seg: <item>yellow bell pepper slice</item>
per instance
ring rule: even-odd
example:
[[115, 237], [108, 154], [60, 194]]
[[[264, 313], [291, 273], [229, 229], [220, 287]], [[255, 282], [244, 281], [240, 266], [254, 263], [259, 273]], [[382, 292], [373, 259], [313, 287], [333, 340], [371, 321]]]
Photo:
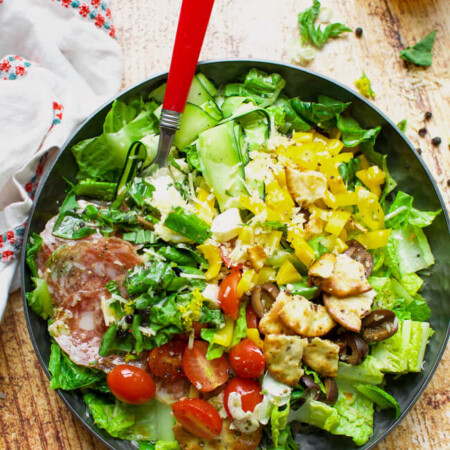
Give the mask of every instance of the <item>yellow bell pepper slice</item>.
[[196, 247], [203, 253], [203, 255], [207, 260], [209, 265], [208, 269], [205, 275], [206, 280], [210, 280], [214, 278], [219, 274], [222, 264], [222, 260], [219, 248], [214, 245], [210, 244], [203, 244]]
[[328, 141], [326, 147], [329, 153], [333, 156], [335, 156], [339, 154], [342, 149], [343, 149], [344, 145], [339, 139], [328, 139]]
[[383, 229], [385, 230], [370, 231], [366, 233], [362, 234], [356, 236], [355, 239], [363, 245], [367, 249], [374, 249], [382, 247], [386, 245], [388, 241], [391, 231], [391, 229]]
[[256, 278], [256, 273], [254, 269], [250, 269], [243, 273], [237, 285], [237, 294], [238, 298], [241, 298], [245, 293], [249, 291], [255, 286]]
[[248, 226], [243, 226], [239, 234], [238, 239], [239, 240], [241, 244], [245, 244], [252, 245], [254, 242], [254, 232], [252, 227]]
[[340, 235], [344, 227], [351, 216], [351, 214], [349, 211], [339, 210], [334, 211], [327, 224], [325, 228], [325, 231], [336, 236]]
[[264, 343], [260, 336], [259, 330], [256, 328], [247, 328], [247, 338], [249, 339], [257, 346], [258, 346], [262, 351], [264, 347]]
[[383, 171], [377, 166], [372, 166], [364, 170], [356, 171], [356, 175], [370, 190], [370, 191], [378, 197], [381, 195], [381, 186], [385, 181], [385, 176]]
[[314, 136], [312, 132], [294, 132], [293, 137], [293, 139], [295, 142], [304, 144], [313, 142]]
[[207, 223], [211, 224], [215, 215], [215, 211], [214, 207], [215, 203], [215, 198], [213, 194], [202, 188], [197, 189], [197, 196], [196, 209], [198, 217], [199, 217]]
[[290, 261], [286, 260], [281, 266], [278, 271], [276, 277], [276, 281], [278, 285], [283, 285], [300, 282], [302, 279], [301, 275]]
[[284, 221], [290, 218], [292, 212], [292, 208], [296, 205], [295, 204], [290, 195], [287, 188], [282, 189], [277, 181], [272, 181], [266, 185], [266, 193], [265, 204], [282, 215]]
[[283, 222], [283, 219], [280, 214], [267, 206], [259, 199], [252, 198], [247, 196], [241, 195], [239, 201], [242, 207], [251, 211], [254, 215], [262, 214], [266, 213], [266, 221], [278, 221]]
[[221, 329], [216, 332], [213, 337], [213, 343], [226, 347], [230, 346], [233, 337], [234, 327], [235, 321], [226, 315], [225, 316], [225, 326]]
[[370, 163], [365, 155], [360, 155], [358, 158], [360, 162], [360, 169], [362, 170], [367, 169], [370, 167]]
[[358, 197], [356, 192], [355, 192], [350, 191], [345, 193], [336, 194], [334, 199], [336, 207], [340, 207], [347, 206], [356, 205], [358, 201]]
[[[295, 147], [293, 146], [289, 148], [286, 154], [292, 161], [302, 168], [308, 170], [316, 170], [318, 165], [318, 157], [316, 152], [317, 150], [317, 144], [307, 144], [300, 147]], [[321, 147], [320, 150], [324, 151], [326, 147]]]
[[264, 267], [257, 273], [255, 285], [261, 285], [269, 281], [274, 281], [276, 276], [276, 269], [271, 267]]
[[315, 252], [303, 238], [297, 236], [293, 239], [291, 243], [294, 250], [295, 254], [305, 266], [309, 268], [313, 263], [316, 258]]
[[328, 179], [328, 183], [331, 191], [334, 195], [345, 194], [348, 192], [346, 187], [341, 176], [337, 175], [338, 176], [333, 176]]
[[381, 230], [384, 226], [384, 213], [376, 195], [372, 193], [361, 187], [357, 187], [356, 194], [357, 192], [358, 200], [357, 205], [363, 221], [371, 230]]

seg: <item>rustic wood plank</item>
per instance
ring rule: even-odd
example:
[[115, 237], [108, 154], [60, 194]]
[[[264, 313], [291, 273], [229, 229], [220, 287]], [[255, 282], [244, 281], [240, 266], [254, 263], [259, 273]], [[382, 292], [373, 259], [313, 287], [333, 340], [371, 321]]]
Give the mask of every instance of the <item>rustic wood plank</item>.
[[[449, 113], [448, 50], [449, 32], [444, 19], [450, 17], [450, 2], [443, 0], [384, 0], [364, 2], [354, 0], [327, 2], [335, 11], [334, 19], [342, 21], [352, 28], [361, 27], [365, 30], [360, 40], [351, 34], [328, 43], [310, 65], [310, 69], [326, 74], [351, 87], [363, 69], [371, 79], [377, 96], [374, 103], [396, 122], [408, 117], [407, 134], [415, 146], [423, 150], [422, 155], [448, 200], [447, 180], [450, 176], [450, 159], [446, 129]], [[26, 329], [20, 295], [12, 294], [0, 330], [0, 393], [5, 394], [0, 400], [0, 449], [103, 449], [85, 428], [74, 419], [57, 395], [52, 392], [35, 356]], [[224, 0], [216, 2], [201, 59], [239, 58], [259, 58], [290, 62], [289, 45], [297, 37], [296, 14], [310, 4], [310, 0], [271, 1], [267, 0]], [[127, 87], [168, 68], [181, 0], [128, 0], [113, 3], [113, 15], [124, 56], [123, 86]], [[448, 349], [432, 381], [406, 419], [377, 449], [384, 450], [421, 448], [428, 449], [450, 448], [448, 433], [449, 391], [445, 376], [450, 366], [450, 353]], [[427, 69], [408, 67], [398, 57], [399, 49], [416, 42], [433, 29], [438, 30], [432, 67]], [[433, 119], [427, 123], [428, 134], [423, 138], [418, 137], [417, 130], [424, 125], [423, 115], [426, 110], [433, 111]], [[429, 143], [433, 136], [439, 136], [444, 140], [438, 148]]]

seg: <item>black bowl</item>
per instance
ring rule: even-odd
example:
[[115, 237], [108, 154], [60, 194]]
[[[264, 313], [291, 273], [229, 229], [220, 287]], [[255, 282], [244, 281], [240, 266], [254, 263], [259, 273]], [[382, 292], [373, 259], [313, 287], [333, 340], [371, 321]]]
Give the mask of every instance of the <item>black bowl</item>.
[[[425, 281], [423, 296], [428, 300], [432, 311], [430, 322], [435, 333], [427, 347], [425, 364], [422, 372], [389, 380], [388, 389], [400, 403], [402, 414], [396, 421], [389, 412], [376, 413], [373, 436], [362, 448], [367, 449], [372, 448], [384, 438], [402, 421], [424, 390], [434, 373], [445, 349], [449, 334], [449, 304], [446, 297], [450, 291], [450, 267], [448, 255], [450, 255], [449, 219], [445, 205], [431, 174], [406, 138], [384, 114], [359, 95], [346, 87], [321, 75], [294, 66], [264, 61], [234, 60], [199, 63], [198, 70], [219, 84], [234, 80], [253, 67], [272, 73], [277, 72], [287, 80], [285, 90], [288, 96], [299, 96], [304, 100], [316, 100], [319, 93], [344, 101], [352, 101], [351, 110], [363, 127], [374, 127], [382, 124], [382, 130], [377, 140], [376, 148], [379, 152], [388, 154], [389, 167], [400, 188], [415, 197], [415, 207], [427, 210], [443, 209], [444, 213], [439, 215], [432, 225], [426, 231], [436, 259], [431, 275]], [[74, 180], [77, 172], [77, 166], [70, 150], [73, 145], [82, 140], [101, 134], [105, 117], [111, 106], [111, 102], [101, 108], [85, 121], [62, 148], [58, 158], [41, 182], [30, 216], [25, 236], [26, 243], [31, 232], [40, 232], [51, 217], [56, 214], [65, 196], [66, 183], [63, 178]], [[22, 270], [22, 288], [24, 308], [28, 330], [37, 356], [45, 373], [49, 377], [48, 367], [50, 352], [50, 341], [46, 322], [36, 315], [28, 306], [24, 293], [32, 289], [29, 270], [25, 262], [25, 252], [22, 252], [21, 266]], [[57, 391], [58, 394], [72, 412], [101, 442], [114, 449], [128, 449], [132, 444], [111, 437], [104, 431], [96, 427], [80, 394], [76, 392]], [[348, 449], [357, 447], [349, 438], [328, 434], [316, 429], [299, 432], [296, 437], [303, 450], [314, 449]], [[166, 80], [167, 72], [153, 77], [122, 93], [118, 98], [125, 101], [138, 94], [145, 95]]]

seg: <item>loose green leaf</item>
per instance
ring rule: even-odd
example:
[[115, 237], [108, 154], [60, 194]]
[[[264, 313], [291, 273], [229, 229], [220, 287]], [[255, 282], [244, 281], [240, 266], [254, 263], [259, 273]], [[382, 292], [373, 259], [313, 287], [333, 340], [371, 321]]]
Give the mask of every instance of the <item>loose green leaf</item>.
[[424, 38], [413, 46], [400, 51], [400, 57], [419, 66], [431, 66], [432, 62], [432, 49], [434, 44], [435, 38], [437, 31], [435, 30], [431, 32]]
[[197, 243], [201, 244], [211, 235], [210, 226], [205, 222], [194, 214], [189, 212], [185, 212], [182, 207], [177, 207], [169, 213], [166, 218], [164, 224], [166, 227], [180, 234]]
[[328, 39], [336, 37], [345, 32], [351, 32], [351, 29], [341, 23], [335, 23], [329, 24], [323, 29], [319, 26], [315, 27], [314, 24], [319, 14], [321, 3], [317, 0], [313, 0], [313, 6], [298, 14], [298, 25], [302, 44], [305, 44], [309, 41], [317, 47], [321, 48], [326, 43]]
[[377, 137], [381, 130], [381, 126], [376, 127], [372, 129], [364, 129], [360, 126], [356, 120], [350, 117], [345, 117], [340, 114], [337, 114], [337, 125], [338, 129], [342, 132], [342, 141], [346, 147], [354, 147], [362, 143], [367, 143], [373, 146]]
[[397, 126], [401, 132], [405, 133], [406, 131], [407, 123], [407, 119], [404, 119], [397, 123]]
[[386, 409], [393, 408], [395, 411], [395, 418], [397, 419], [400, 415], [400, 406], [397, 400], [391, 395], [386, 392], [382, 389], [376, 386], [371, 385], [367, 385], [357, 384], [356, 389], [372, 401], [378, 406], [382, 409]]

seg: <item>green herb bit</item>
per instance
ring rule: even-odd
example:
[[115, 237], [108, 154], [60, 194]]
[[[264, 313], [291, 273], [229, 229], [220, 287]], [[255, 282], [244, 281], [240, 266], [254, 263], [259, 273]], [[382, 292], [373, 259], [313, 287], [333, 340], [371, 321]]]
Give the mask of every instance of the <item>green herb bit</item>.
[[328, 39], [336, 37], [345, 32], [351, 32], [352, 30], [343, 24], [339, 23], [333, 23], [329, 24], [322, 30], [320, 26], [315, 27], [314, 24], [319, 14], [321, 5], [318, 0], [313, 0], [313, 6], [298, 14], [298, 25], [302, 44], [306, 44], [309, 40], [314, 46], [322, 48]]
[[370, 80], [367, 76], [363, 70], [361, 77], [357, 80], [354, 83], [360, 94], [366, 97], [366, 98], [373, 99], [375, 98], [375, 93], [372, 89]]
[[413, 46], [400, 51], [400, 56], [401, 58], [419, 66], [431, 66], [432, 62], [432, 50], [434, 43], [437, 30], [435, 30], [430, 33], [424, 38]]
[[401, 132], [405, 133], [407, 125], [407, 119], [404, 119], [399, 122], [398, 122], [397, 126]]
[[197, 243], [202, 244], [211, 234], [209, 225], [192, 213], [186, 212], [181, 207], [177, 207], [169, 213], [165, 220], [164, 225], [168, 228], [184, 236]]

